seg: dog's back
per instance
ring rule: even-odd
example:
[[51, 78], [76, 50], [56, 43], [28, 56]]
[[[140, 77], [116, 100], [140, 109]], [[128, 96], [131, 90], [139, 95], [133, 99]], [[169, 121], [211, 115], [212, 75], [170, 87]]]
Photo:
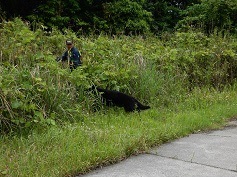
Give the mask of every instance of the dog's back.
[[150, 108], [150, 106], [146, 106], [142, 104], [136, 99], [133, 97], [121, 92], [112, 90], [105, 89], [98, 87], [94, 87], [98, 92], [102, 92], [101, 95], [101, 96], [104, 100], [108, 106], [114, 105], [120, 107], [124, 107], [125, 111], [128, 112], [132, 112], [136, 110], [140, 111], [141, 110], [145, 110]]

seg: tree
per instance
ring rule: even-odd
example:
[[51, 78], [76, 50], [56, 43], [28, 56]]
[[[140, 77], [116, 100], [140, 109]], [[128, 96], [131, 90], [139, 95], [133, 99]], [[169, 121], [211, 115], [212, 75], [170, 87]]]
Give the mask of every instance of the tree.
[[147, 2], [145, 6], [145, 9], [153, 14], [153, 20], [151, 24], [150, 24], [152, 32], [158, 33], [164, 31], [170, 30], [174, 30], [174, 28], [176, 25], [178, 21], [182, 19], [181, 12], [189, 6], [190, 6], [199, 2], [200, 0], [153, 0], [147, 0]]
[[106, 20], [109, 30], [114, 33], [123, 33], [127, 34], [131, 32], [134, 33], [142, 33], [150, 31], [150, 27], [149, 24], [152, 20], [152, 13], [144, 9], [145, 0], [139, 0], [135, 1], [127, 0], [119, 0], [121, 1], [117, 1], [109, 2], [104, 4], [104, 19]]
[[149, 23], [152, 21], [152, 14], [143, 8], [146, 0], [136, 0], [138, 1], [124, 0], [117, 1], [113, 0], [79, 0], [81, 1], [73, 0], [64, 1], [62, 0], [50, 0], [46, 2], [41, 4], [40, 4], [34, 14], [28, 17], [31, 20], [36, 20], [44, 23], [45, 25], [50, 27], [55, 26], [59, 27], [59, 29], [67, 28], [69, 27], [76, 31], [76, 30], [81, 29], [85, 32], [97, 31], [101, 32], [102, 31], [114, 33], [123, 33], [123, 32], [127, 34], [131, 32], [134, 33], [143, 33], [149, 31], [150, 29]]
[[11, 18], [21, 16], [19, 17], [24, 17], [32, 13], [33, 13], [33, 11], [41, 2], [41, 0], [7, 0], [0, 0], [0, 6], [5, 13], [7, 18]]
[[49, 0], [39, 5], [36, 10], [32, 15], [28, 16], [28, 19], [37, 21], [42, 22], [47, 26], [49, 27], [56, 26], [60, 29], [67, 28], [74, 28], [80, 24], [80, 19], [78, 13], [79, 15], [80, 9], [79, 2], [76, 0], [66, 0], [68, 1], [60, 0]]
[[[186, 14], [185, 18], [188, 18], [192, 12], [192, 5], [200, 2], [204, 2], [204, 0], [133, 0], [79, 0], [49, 0], [45, 1], [41, 0], [0, 0], [0, 6], [6, 13], [7, 18], [18, 16], [31, 21], [41, 22], [49, 27], [55, 26], [62, 30], [65, 28], [70, 28], [75, 31], [81, 30], [86, 33], [94, 32], [99, 33], [103, 31], [114, 34], [121, 33], [143, 33], [152, 31], [152, 32], [157, 33], [169, 30], [173, 30], [177, 23], [181, 21], [183, 17], [182, 14]], [[207, 7], [199, 4], [193, 6], [198, 13], [202, 13], [202, 9]], [[233, 22], [235, 18], [235, 13], [231, 14]], [[187, 6], [190, 10], [186, 11]], [[231, 2], [235, 0], [227, 0]], [[211, 0], [213, 3], [215, 0]]]
[[237, 0], [202, 0], [200, 4], [196, 4], [188, 8], [183, 12], [184, 18], [184, 19], [179, 22], [178, 27], [193, 27], [197, 28], [198, 27], [204, 29], [206, 33], [212, 33], [215, 29], [222, 30], [228, 30], [232, 32], [236, 32], [237, 28], [237, 18], [236, 20], [237, 12]]
[[108, 29], [107, 21], [104, 18], [104, 3], [111, 2], [111, 0], [80, 0], [80, 5], [81, 9], [79, 15], [84, 23], [84, 24], [85, 25], [81, 26], [84, 32], [86, 31], [87, 33], [93, 31], [93, 32], [102, 31]]

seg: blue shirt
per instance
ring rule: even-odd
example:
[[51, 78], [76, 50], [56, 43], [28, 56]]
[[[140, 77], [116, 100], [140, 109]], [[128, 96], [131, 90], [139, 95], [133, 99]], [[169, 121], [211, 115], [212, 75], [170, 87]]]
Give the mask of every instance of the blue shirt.
[[70, 48], [72, 49], [66, 51], [63, 55], [62, 57], [62, 61], [66, 61], [69, 60], [70, 65], [70, 69], [72, 66], [74, 69], [81, 65], [82, 63], [80, 59], [81, 56], [79, 50], [74, 47]]

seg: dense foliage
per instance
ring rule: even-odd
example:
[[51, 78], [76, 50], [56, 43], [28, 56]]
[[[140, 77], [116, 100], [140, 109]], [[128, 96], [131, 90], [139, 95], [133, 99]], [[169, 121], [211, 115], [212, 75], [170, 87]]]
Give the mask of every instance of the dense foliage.
[[204, 31], [209, 34], [214, 32], [214, 30], [225, 30], [229, 31], [233, 33], [236, 33], [237, 27], [237, 21], [236, 17], [237, 13], [237, 0], [202, 0], [202, 4], [196, 4], [187, 8], [187, 9], [182, 12], [185, 17], [184, 19], [179, 22], [180, 26], [184, 25], [186, 27], [200, 28]]
[[45, 1], [37, 0], [33, 1], [19, 0], [10, 0], [8, 1], [0, 0], [0, 9], [2, 9], [2, 14], [0, 11], [0, 16], [9, 19], [13, 17], [19, 16], [26, 20], [44, 23], [43, 24], [49, 27], [57, 26], [60, 29], [65, 29], [70, 28], [77, 32], [89, 33], [93, 32], [98, 33], [103, 32], [115, 34], [122, 33], [128, 34], [133, 33], [145, 33], [149, 32], [158, 33], [169, 30], [174, 30], [175, 27], [183, 29], [193, 27], [201, 27], [208, 33], [212, 32], [215, 28], [228, 30], [232, 32], [236, 32], [236, 18], [237, 10], [236, 6], [237, 2], [236, 0], [182, 0], [164, 0], [160, 1], [148, 0], [138, 0], [134, 1], [128, 0], [122, 0], [118, 1], [112, 0], [70, 0], [66, 1], [60, 0], [51, 0]]
[[[156, 108], [160, 108], [168, 106], [173, 106], [187, 97], [192, 89], [196, 87], [212, 87], [220, 89], [235, 82], [237, 75], [237, 44], [236, 39], [228, 35], [222, 36], [217, 33], [208, 37], [204, 34], [200, 32], [178, 32], [170, 36], [164, 35], [161, 40], [153, 36], [145, 38], [141, 37], [115, 36], [112, 38], [105, 35], [77, 38], [76, 34], [67, 30], [62, 33], [53, 29], [51, 33], [47, 33], [43, 31], [44, 26], [40, 26], [37, 30], [31, 31], [28, 24], [17, 18], [13, 21], [1, 23], [0, 32], [1, 41], [0, 50], [0, 105], [1, 109], [0, 114], [0, 122], [1, 130], [12, 130], [30, 127], [53, 125], [58, 122], [82, 120], [90, 111], [95, 98], [87, 95], [84, 91], [93, 84], [118, 90], [134, 95], [143, 102], [146, 100]], [[83, 66], [72, 72], [66, 67], [55, 61], [56, 57], [62, 54], [64, 47], [64, 40], [70, 37], [74, 39], [76, 45], [81, 51], [83, 58]]]
[[60, 29], [65, 29], [70, 28], [77, 32], [89, 33], [93, 32], [98, 33], [103, 32], [115, 34], [122, 33], [128, 34], [133, 33], [137, 34], [151, 32], [158, 33], [176, 28], [186, 29], [191, 27], [194, 28], [202, 28], [207, 33], [212, 33], [214, 29], [223, 30], [223, 29], [235, 33], [236, 31], [237, 0], [183, 0], [165, 0], [161, 1], [147, 0], [136, 0], [138, 1], [124, 0], [117, 1], [111, 0], [70, 0], [66, 1], [60, 0], [51, 0], [45, 1], [37, 0], [33, 1], [19, 0], [10, 0], [8, 1], [0, 0], [0, 9], [2, 9], [2, 14], [0, 11], [0, 17], [8, 19], [14, 17], [19, 16], [31, 22], [40, 22], [49, 27], [57, 26]]
[[[150, 147], [193, 132], [215, 127], [227, 117], [233, 117], [236, 113], [237, 46], [236, 31], [237, 0], [164, 0], [160, 1], [148, 0], [122, 0], [118, 1], [112, 0], [50, 0], [46, 1], [38, 0], [31, 1], [21, 0], [0, 0], [0, 131], [2, 140], [0, 175], [19, 175], [38, 176], [36, 175], [57, 176], [61, 174], [75, 174], [86, 171], [101, 164], [106, 164], [145, 150]], [[102, 107], [97, 96], [88, 91], [92, 84], [124, 92], [135, 97], [143, 103], [149, 105], [153, 108], [140, 114], [133, 113], [129, 114], [124, 113], [123, 109]], [[71, 72], [66, 63], [56, 62], [56, 57], [61, 56], [65, 49], [64, 42], [69, 38], [74, 40], [76, 47], [80, 50], [82, 55], [83, 65]]]
[[[214, 128], [227, 118], [236, 115], [237, 44], [236, 31], [237, 0], [164, 0], [160, 1], [148, 0], [122, 0], [118, 1], [112, 0], [50, 0], [46, 1], [38, 0], [31, 1], [21, 0], [0, 0], [0, 130], [2, 141], [0, 175], [54, 176], [83, 173], [94, 167], [116, 161], [135, 153], [145, 150], [150, 147], [190, 133], [208, 128]], [[103, 107], [99, 102], [98, 97], [88, 91], [93, 84], [124, 92], [135, 97], [153, 108], [139, 114], [134, 113], [128, 114], [124, 113], [123, 109]], [[83, 65], [71, 72], [66, 63], [56, 62], [56, 57], [61, 56], [65, 49], [65, 40], [70, 38], [74, 40], [76, 46], [82, 54]]]

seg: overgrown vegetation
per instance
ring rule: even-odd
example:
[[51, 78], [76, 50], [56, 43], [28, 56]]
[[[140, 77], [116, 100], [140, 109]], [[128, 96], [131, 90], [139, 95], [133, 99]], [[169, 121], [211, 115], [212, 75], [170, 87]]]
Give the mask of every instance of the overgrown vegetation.
[[232, 33], [236, 33], [237, 0], [164, 0], [160, 1], [148, 0], [138, 0], [134, 1], [130, 0], [79, 0], [81, 1], [71, 0], [66, 1], [62, 0], [50, 0], [46, 1], [36, 0], [30, 2], [26, 0], [10, 0], [6, 1], [0, 1], [0, 9], [2, 9], [2, 14], [0, 10], [0, 17], [3, 16], [8, 19], [19, 16], [31, 22], [40, 22], [50, 28], [55, 26], [62, 30], [70, 28], [71, 29], [78, 33], [89, 34], [92, 32], [99, 34], [102, 32], [109, 34], [143, 34], [149, 32], [157, 34], [167, 31], [174, 31], [175, 27], [184, 29], [195, 28], [199, 27], [208, 34], [213, 33], [214, 29], [221, 30], [226, 30]]
[[[0, 124], [2, 136], [0, 155], [2, 160], [0, 164], [0, 174], [8, 176], [56, 176], [81, 173], [102, 164], [112, 163], [133, 154], [146, 150], [150, 147], [193, 132], [210, 128], [215, 128], [222, 124], [226, 118], [236, 115], [236, 111], [237, 43], [236, 38], [228, 33], [217, 32], [207, 35], [199, 31], [177, 32], [173, 34], [165, 33], [158, 37], [154, 36], [110, 36], [103, 34], [96, 36], [83, 36], [77, 37], [75, 33], [69, 30], [61, 31], [54, 29], [50, 32], [45, 32], [43, 25], [37, 25], [34, 31], [29, 30], [31, 25], [17, 18], [12, 21], [0, 23], [0, 36], [1, 40], [0, 51]], [[152, 109], [140, 113], [125, 114], [120, 108], [108, 109], [104, 108], [95, 113], [91, 111], [96, 98], [90, 95], [85, 91], [93, 84], [118, 90], [132, 95], [144, 102], [148, 102]], [[72, 37], [83, 56], [83, 65], [72, 72], [64, 65], [55, 61], [56, 57], [63, 53], [65, 40]]]
[[71, 124], [61, 127], [54, 126], [47, 130], [40, 133], [35, 132], [26, 137], [18, 136], [1, 138], [0, 145], [0, 174], [4, 176], [50, 177], [67, 176], [72, 176], [84, 173], [102, 165], [107, 165], [121, 160], [134, 154], [148, 151], [150, 147], [187, 135], [191, 133], [218, 127], [223, 124], [227, 119], [237, 114], [236, 105], [237, 105], [236, 96], [236, 88], [232, 91], [219, 93], [215, 91], [196, 91], [190, 99], [185, 103], [179, 105], [177, 111], [171, 111], [154, 109], [138, 114], [128, 114], [118, 111], [110, 111], [105, 114], [98, 114], [86, 117], [81, 123]]
[[[178, 32], [171, 36], [167, 41], [156, 38], [131, 37], [121, 36], [111, 38], [105, 35], [101, 35], [97, 37], [85, 37], [77, 38], [75, 34], [69, 31], [64, 35], [56, 30], [49, 34], [45, 35], [43, 30], [39, 29], [32, 31], [19, 19], [15, 19], [15, 21], [2, 23], [1, 32], [1, 37], [2, 45], [0, 46], [1, 58], [1, 130], [5, 131], [13, 131], [14, 127], [18, 129], [25, 129], [40, 125], [47, 125], [66, 120], [79, 120], [83, 118], [85, 114], [89, 112], [92, 99], [88, 99], [83, 90], [85, 90], [93, 84], [95, 84], [123, 91], [133, 95], [144, 101], [145, 100], [157, 107], [165, 107], [169, 105], [174, 105], [186, 98], [190, 90], [196, 87], [212, 87], [220, 89], [227, 85], [233, 84], [237, 76], [236, 69], [237, 65], [236, 58], [236, 48], [237, 44], [235, 39], [227, 35], [223, 38], [216, 34], [210, 37], [205, 36], [203, 33], [197, 32]], [[68, 37], [73, 37], [83, 56], [83, 66], [72, 73], [55, 61], [56, 56], [61, 54], [63, 51], [64, 40]]]
[[183, 19], [179, 21], [177, 26], [185, 26], [185, 28], [189, 27], [202, 29], [205, 33], [210, 34], [211, 34], [216, 30], [222, 31], [223, 30], [229, 31], [233, 33], [236, 33], [237, 25], [236, 27], [236, 22], [237, 22], [235, 17], [237, 14], [237, 0], [225, 0], [227, 1], [219, 0], [202, 0], [200, 4], [196, 4], [188, 7], [188, 8], [181, 12], [181, 15], [182, 13], [184, 17]]

